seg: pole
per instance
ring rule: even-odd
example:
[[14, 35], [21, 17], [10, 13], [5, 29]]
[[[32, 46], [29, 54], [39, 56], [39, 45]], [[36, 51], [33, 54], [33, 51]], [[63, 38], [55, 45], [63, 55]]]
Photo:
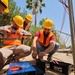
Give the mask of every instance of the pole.
[[70, 25], [71, 35], [72, 47], [73, 58], [74, 68], [74, 75], [75, 75], [75, 29], [74, 20], [74, 16], [73, 9], [72, 0], [68, 0], [69, 12]]
[[36, 28], [37, 20], [37, 14], [35, 14], [35, 26]]

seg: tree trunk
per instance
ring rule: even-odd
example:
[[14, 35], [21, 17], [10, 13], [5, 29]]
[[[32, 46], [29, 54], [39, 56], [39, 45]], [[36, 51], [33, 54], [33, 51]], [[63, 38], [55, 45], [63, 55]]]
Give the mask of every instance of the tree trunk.
[[37, 14], [35, 14], [35, 23], [34, 24], [36, 28], [37, 20]]

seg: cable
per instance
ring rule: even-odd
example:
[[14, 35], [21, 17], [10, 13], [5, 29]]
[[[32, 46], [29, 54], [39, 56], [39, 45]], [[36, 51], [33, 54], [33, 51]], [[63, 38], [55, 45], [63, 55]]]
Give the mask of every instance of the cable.
[[59, 2], [63, 4], [64, 10], [68, 13], [70, 12], [67, 12], [68, 8], [68, 5], [66, 4], [67, 0], [59, 0]]
[[60, 2], [63, 4], [64, 10], [63, 18], [62, 22], [62, 26], [61, 26], [59, 38], [60, 38], [61, 33], [64, 25], [66, 15], [66, 11], [68, 13], [66, 10], [66, 8], [68, 8], [67, 4], [66, 6], [66, 1], [68, 0], [63, 1], [65, 0], [59, 0], [59, 2]]

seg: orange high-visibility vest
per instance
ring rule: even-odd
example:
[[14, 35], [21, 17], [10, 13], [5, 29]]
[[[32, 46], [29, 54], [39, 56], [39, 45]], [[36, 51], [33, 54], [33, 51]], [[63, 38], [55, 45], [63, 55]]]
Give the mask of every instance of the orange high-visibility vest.
[[45, 44], [44, 43], [44, 37], [43, 30], [40, 30], [40, 36], [38, 37], [37, 44], [41, 44], [41, 45], [46, 47], [47, 46], [50, 44], [50, 39], [52, 35], [54, 35], [51, 31], [47, 38]]
[[20, 30], [18, 30], [20, 29], [16, 30], [15, 34], [13, 33], [12, 32], [12, 26], [10, 29], [10, 34], [6, 35], [4, 35], [5, 40], [4, 40], [3, 44], [6, 45], [21, 45], [21, 41], [20, 37], [19, 33], [20, 35]]

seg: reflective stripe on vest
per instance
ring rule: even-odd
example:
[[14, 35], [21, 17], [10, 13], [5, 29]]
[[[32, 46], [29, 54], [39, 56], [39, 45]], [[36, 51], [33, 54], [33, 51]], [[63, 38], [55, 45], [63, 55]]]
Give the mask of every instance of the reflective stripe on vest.
[[5, 34], [4, 37], [5, 38], [6, 38], [3, 43], [3, 44], [7, 45], [5, 44], [10, 45], [12, 44], [13, 45], [21, 45], [21, 40], [19, 34], [20, 32], [18, 28], [18, 31], [17, 29], [15, 33], [16, 34], [12, 33], [12, 28], [11, 26], [10, 31], [11, 33], [6, 36]]
[[19, 38], [4, 38], [4, 40], [22, 40]]
[[52, 35], [54, 35], [51, 31], [47, 38], [45, 44], [44, 43], [44, 37], [43, 30], [40, 30], [40, 36], [38, 38], [37, 43], [41, 44], [41, 45], [46, 47], [47, 46], [50, 44], [50, 39]]

